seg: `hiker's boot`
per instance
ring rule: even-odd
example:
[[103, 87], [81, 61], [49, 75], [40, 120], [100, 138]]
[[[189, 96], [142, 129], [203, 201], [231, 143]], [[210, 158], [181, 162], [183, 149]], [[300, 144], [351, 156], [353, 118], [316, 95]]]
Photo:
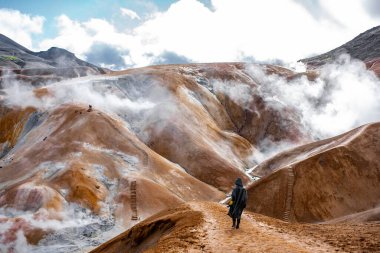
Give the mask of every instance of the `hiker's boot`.
[[237, 219], [237, 223], [235, 228], [238, 229], [239, 229], [240, 221], [240, 219]]

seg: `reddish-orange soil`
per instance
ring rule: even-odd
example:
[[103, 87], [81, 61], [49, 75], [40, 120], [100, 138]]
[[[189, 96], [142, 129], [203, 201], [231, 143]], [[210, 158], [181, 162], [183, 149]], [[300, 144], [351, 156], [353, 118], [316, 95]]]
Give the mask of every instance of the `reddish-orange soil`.
[[177, 208], [160, 213], [144, 221], [95, 249], [90, 253], [137, 252], [270, 252], [375, 252], [380, 250], [380, 222], [361, 224], [305, 224], [289, 223], [254, 213], [246, 212], [242, 215], [241, 227], [237, 230], [231, 227], [231, 220], [226, 214], [228, 209], [220, 204], [209, 202], [189, 202]]
[[[281, 219], [305, 222], [321, 222], [346, 216], [345, 220], [356, 219], [354, 214], [378, 208], [380, 201], [380, 163], [378, 157], [380, 150], [380, 123], [375, 123], [360, 127], [336, 137], [302, 146], [283, 152], [260, 164], [254, 172], [265, 177], [249, 187], [250, 202], [247, 207], [253, 211]], [[374, 212], [363, 213], [360, 219], [379, 220]]]

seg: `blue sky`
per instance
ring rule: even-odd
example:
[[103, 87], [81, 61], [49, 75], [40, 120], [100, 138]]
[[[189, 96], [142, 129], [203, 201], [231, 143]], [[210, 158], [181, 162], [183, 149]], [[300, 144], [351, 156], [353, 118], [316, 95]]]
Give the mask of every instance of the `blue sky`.
[[109, 1], [101, 0], [22, 0], [0, 0], [0, 8], [5, 8], [19, 10], [20, 12], [32, 15], [39, 15], [45, 17], [46, 21], [45, 26], [45, 30], [43, 36], [48, 37], [55, 36], [58, 32], [55, 25], [54, 18], [60, 15], [64, 14], [75, 20], [84, 21], [93, 18], [99, 18], [117, 22], [120, 17], [119, 10], [122, 7], [134, 10], [141, 15], [148, 14], [153, 11], [157, 10], [162, 11], [166, 10], [175, 0], [163, 0], [151, 2], [146, 1], [116, 0]]
[[193, 62], [239, 61], [243, 60], [274, 61], [292, 62], [304, 57], [324, 52], [341, 45], [360, 33], [379, 24], [380, 10], [380, 1], [374, 0], [164, 0], [160, 1], [142, 0], [115, 0], [111, 1], [97, 0], [0, 0], [0, 32], [34, 51], [45, 50], [52, 46], [58, 46], [71, 51], [84, 60], [91, 59], [96, 64], [116, 69], [154, 64]]
[[145, 1], [117, 0], [105, 1], [107, 0], [38, 0], [34, 1], [28, 0], [0, 0], [0, 6], [3, 8], [17, 9], [24, 13], [35, 15], [42, 15], [51, 20], [55, 17], [61, 14], [65, 14], [75, 19], [83, 21], [92, 17], [103, 18], [112, 18], [113, 14], [117, 12], [120, 7], [124, 7], [132, 9], [140, 13], [146, 12], [149, 5], [153, 6], [153, 5], [161, 11], [167, 9], [175, 0]]

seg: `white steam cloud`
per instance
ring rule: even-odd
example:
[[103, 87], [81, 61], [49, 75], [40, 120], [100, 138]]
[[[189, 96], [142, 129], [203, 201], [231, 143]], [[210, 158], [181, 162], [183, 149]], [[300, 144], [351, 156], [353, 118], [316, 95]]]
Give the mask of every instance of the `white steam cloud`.
[[[106, 111], [118, 113], [123, 111], [138, 111], [148, 109], [150, 109], [156, 105], [153, 102], [146, 100], [141, 97], [134, 99], [130, 98], [119, 89], [118, 89], [113, 85], [106, 86], [106, 79], [103, 77], [84, 77], [61, 82], [48, 86], [48, 93], [38, 98], [35, 95], [36, 88], [27, 83], [12, 80], [3, 84], [5, 93], [4, 100], [6, 105], [26, 107], [31, 106], [42, 109], [50, 109], [65, 103], [73, 103], [88, 104]], [[107, 80], [112, 82], [112, 78], [108, 77]]]
[[[51, 210], [40, 209], [37, 213], [20, 211], [10, 208], [0, 208], [0, 252], [15, 252], [19, 253], [40, 252], [77, 252], [84, 247], [92, 245], [96, 245], [110, 238], [103, 238], [103, 232], [109, 230], [114, 224], [113, 219], [104, 220], [103, 218], [93, 215], [90, 211], [75, 204], [67, 204], [63, 211], [54, 214]], [[41, 229], [45, 231], [55, 231], [42, 239], [36, 246], [28, 244], [26, 236], [29, 229]], [[53, 216], [57, 217], [55, 219], [47, 218]], [[15, 222], [14, 218], [18, 219]]]
[[292, 142], [288, 141], [274, 142], [268, 139], [265, 139], [260, 142], [256, 152], [253, 153], [250, 159], [254, 161], [255, 163], [259, 164], [265, 160], [271, 157], [276, 155], [281, 152], [297, 146], [297, 143]]
[[284, 77], [276, 75], [267, 75], [262, 68], [256, 66], [248, 67], [248, 71], [253, 78], [260, 84], [257, 92], [264, 98], [268, 105], [276, 108], [286, 107], [295, 109], [301, 117], [302, 123], [311, 133], [316, 138], [325, 138], [337, 135], [364, 124], [380, 120], [380, 81], [372, 71], [367, 70], [365, 65], [362, 61], [353, 60], [347, 55], [342, 55], [335, 63], [324, 66], [320, 71], [320, 75], [315, 81], [309, 81], [306, 76], [289, 81]]
[[254, 93], [253, 87], [247, 84], [236, 82], [224, 82], [219, 80], [215, 80], [212, 84], [215, 93], [222, 93], [224, 94], [237, 104], [241, 106], [246, 109], [249, 109], [249, 106], [253, 99], [253, 91]]
[[[373, 71], [368, 70], [363, 62], [351, 58], [347, 55], [341, 55], [334, 63], [326, 65], [318, 70], [319, 76], [314, 80], [309, 80], [306, 75], [291, 79], [275, 74], [267, 74], [265, 66], [255, 65], [247, 65], [246, 71], [257, 86], [253, 86], [242, 82], [213, 80], [212, 85], [214, 92], [223, 94], [246, 110], [255, 111], [259, 116], [260, 112], [254, 107], [254, 94], [260, 97], [265, 101], [265, 106], [270, 107], [280, 112], [289, 109], [295, 112], [299, 116], [290, 120], [298, 120], [301, 131], [305, 131], [315, 140], [327, 138], [341, 134], [361, 125], [373, 122], [380, 121], [380, 81]], [[285, 140], [275, 142], [269, 138], [265, 138], [255, 147], [259, 150], [253, 154], [252, 159], [258, 163], [285, 150], [306, 143], [293, 142]], [[305, 65], [299, 62], [288, 66], [296, 73], [301, 73], [306, 71]]]

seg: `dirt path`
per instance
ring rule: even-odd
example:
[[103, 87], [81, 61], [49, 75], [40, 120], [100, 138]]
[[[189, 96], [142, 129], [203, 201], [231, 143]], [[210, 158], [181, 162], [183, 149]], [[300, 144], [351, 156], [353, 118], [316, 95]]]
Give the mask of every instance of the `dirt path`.
[[200, 232], [204, 234], [204, 252], [335, 252], [336, 249], [325, 243], [306, 237], [299, 237], [293, 234], [286, 233], [281, 227], [273, 226], [267, 224], [250, 215], [243, 214], [240, 229], [235, 229], [231, 227], [231, 219], [226, 215], [227, 211], [226, 207], [219, 204], [207, 202], [197, 202], [191, 204], [191, 208], [196, 211], [200, 211], [204, 216], [205, 222], [199, 228]]
[[231, 228], [232, 222], [227, 213], [227, 206], [213, 202], [189, 202], [175, 208], [166, 210], [143, 221], [95, 249], [92, 253], [116, 253], [120, 252], [139, 253], [143, 252], [150, 253], [175, 253], [179, 252], [194, 253], [247, 252], [251, 253], [260, 252], [289, 252], [293, 253], [302, 252], [380, 252], [380, 222], [328, 224], [308, 224], [290, 223], [255, 213], [249, 212], [243, 213], [240, 229]]

